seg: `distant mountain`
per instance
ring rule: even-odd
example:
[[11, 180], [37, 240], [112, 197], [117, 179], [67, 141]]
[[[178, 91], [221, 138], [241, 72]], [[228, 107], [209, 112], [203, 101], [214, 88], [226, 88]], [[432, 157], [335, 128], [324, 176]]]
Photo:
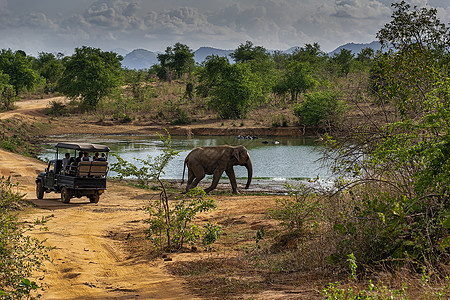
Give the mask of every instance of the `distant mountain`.
[[374, 41], [370, 43], [359, 43], [361, 44], [355, 43], [348, 43], [344, 45], [340, 46], [328, 54], [331, 56], [338, 53], [343, 49], [349, 50], [355, 55], [359, 53], [362, 49], [367, 48], [372, 48], [375, 52], [379, 50], [381, 50], [381, 45], [378, 41]]
[[158, 63], [157, 55], [158, 54], [144, 49], [136, 49], [131, 52], [125, 55], [123, 60], [121, 65], [125, 68], [132, 69], [148, 69], [153, 65]]
[[235, 50], [225, 50], [209, 47], [200, 47], [199, 49], [194, 52], [194, 59], [196, 63], [201, 63], [205, 60], [207, 56], [214, 55], [222, 57], [227, 57], [231, 64], [233, 62], [232, 58], [229, 55]]

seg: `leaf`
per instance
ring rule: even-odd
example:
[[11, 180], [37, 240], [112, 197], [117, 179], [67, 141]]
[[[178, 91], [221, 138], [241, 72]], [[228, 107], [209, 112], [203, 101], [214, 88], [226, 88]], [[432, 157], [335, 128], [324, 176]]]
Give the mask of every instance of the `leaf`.
[[442, 224], [446, 229], [450, 229], [450, 215], [447, 215], [443, 221], [442, 220]]

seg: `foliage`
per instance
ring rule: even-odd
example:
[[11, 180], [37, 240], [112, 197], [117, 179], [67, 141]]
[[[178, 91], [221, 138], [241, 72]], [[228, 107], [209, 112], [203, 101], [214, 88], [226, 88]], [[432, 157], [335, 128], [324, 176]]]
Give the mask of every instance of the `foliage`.
[[121, 81], [121, 66], [120, 62], [123, 58], [113, 52], [104, 52], [99, 49], [85, 46], [81, 48], [76, 48], [75, 53], [64, 61], [64, 71], [61, 78], [58, 81], [58, 90], [68, 97], [75, 99], [80, 97], [83, 108], [88, 109], [95, 108], [100, 100], [104, 97], [111, 94], [112, 90], [120, 85]]
[[39, 75], [45, 79], [46, 83], [45, 92], [52, 92], [56, 89], [56, 85], [58, 80], [61, 76], [63, 71], [63, 63], [62, 63], [64, 55], [61, 53], [56, 54], [56, 55], [52, 53], [40, 52], [34, 62], [34, 69], [38, 71]]
[[339, 183], [337, 190], [350, 199], [334, 220], [334, 228], [342, 237], [334, 259], [342, 258], [352, 251], [364, 265], [377, 266], [381, 263], [393, 266], [410, 261], [420, 270], [425, 266], [438, 267], [449, 262], [448, 249], [450, 245], [448, 237], [450, 209], [448, 198], [449, 192], [450, 165], [448, 157], [450, 150], [450, 98], [450, 79], [445, 68], [439, 61], [439, 56], [431, 46], [441, 48], [446, 42], [430, 42], [446, 28], [441, 26], [433, 27], [422, 16], [433, 18], [436, 12], [432, 9], [416, 9], [412, 12], [407, 11], [410, 7], [403, 2], [392, 5], [398, 9], [393, 14], [394, 20], [378, 32], [384, 43], [400, 47], [397, 51], [378, 56], [376, 65], [378, 77], [377, 94], [379, 107], [384, 108], [389, 107], [391, 112], [385, 116], [385, 124], [374, 118], [370, 119], [373, 130], [354, 127], [349, 133], [350, 138], [344, 141], [330, 141], [330, 145], [335, 149], [336, 169], [347, 178]]
[[306, 231], [306, 224], [312, 221], [316, 221], [316, 219], [321, 213], [321, 205], [318, 200], [314, 196], [313, 188], [301, 183], [295, 185], [287, 184], [285, 186], [288, 192], [289, 198], [276, 199], [276, 204], [274, 208], [268, 210], [268, 213], [271, 218], [276, 220], [281, 221], [281, 226], [283, 226], [288, 234], [299, 235], [303, 235]]
[[9, 82], [14, 88], [16, 96], [20, 91], [26, 89], [31, 90], [37, 81], [38, 76], [34, 70], [33, 70], [30, 58], [26, 56], [25, 52], [19, 50], [14, 52], [10, 49], [2, 49], [0, 53], [0, 71], [9, 76]]
[[424, 7], [419, 9], [416, 5], [411, 11], [411, 6], [403, 0], [399, 2], [391, 4], [395, 9], [392, 15], [392, 21], [384, 26], [377, 34], [377, 37], [385, 48], [392, 47], [397, 50], [406, 49], [412, 46], [417, 46], [422, 49], [426, 48], [441, 51], [447, 50], [450, 45], [450, 40], [449, 29], [437, 18], [437, 9]]
[[347, 288], [339, 288], [340, 284], [339, 282], [337, 283], [331, 283], [320, 292], [326, 300], [360, 300], [364, 299], [371, 300], [391, 300], [395, 299], [402, 300], [407, 300], [406, 288], [404, 287], [400, 289], [389, 289], [383, 285], [375, 285], [370, 282], [366, 290], [358, 290], [351, 287]]
[[176, 251], [181, 249], [185, 243], [189, 243], [194, 244], [203, 238], [203, 244], [206, 248], [217, 239], [220, 234], [220, 228], [216, 225], [206, 224], [205, 229], [193, 224], [196, 215], [200, 212], [211, 210], [216, 207], [215, 200], [207, 197], [205, 192], [200, 188], [194, 189], [184, 196], [178, 197], [174, 202], [170, 201], [171, 196], [168, 190], [169, 184], [162, 178], [166, 165], [180, 152], [172, 149], [170, 134], [165, 139], [162, 135], [158, 134], [163, 144], [162, 154], [153, 159], [149, 156], [146, 160], [142, 159], [136, 159], [141, 165], [141, 167], [126, 161], [117, 155], [113, 155], [119, 160], [111, 165], [111, 170], [118, 173], [118, 178], [121, 179], [132, 176], [137, 178], [138, 184], [144, 187], [148, 187], [150, 183], [155, 183], [161, 190], [159, 199], [150, 202], [146, 210], [149, 214], [149, 218], [146, 222], [150, 224], [147, 233], [148, 238], [160, 249], [164, 249], [170, 251]]
[[196, 87], [196, 92], [198, 96], [203, 97], [207, 97], [212, 89], [219, 85], [227, 69], [230, 68], [230, 64], [227, 58], [215, 55], [211, 55], [206, 58], [198, 72], [198, 84]]
[[168, 251], [177, 251], [183, 248], [185, 243], [194, 244], [198, 241], [202, 241], [203, 245], [207, 247], [216, 241], [220, 235], [220, 229], [219, 225], [207, 223], [203, 229], [197, 225], [193, 224], [194, 219], [198, 213], [211, 210], [216, 208], [215, 200], [207, 196], [203, 189], [197, 187], [191, 190], [171, 205], [166, 200], [153, 202], [147, 208], [150, 217], [147, 221], [150, 225], [147, 234], [148, 238], [156, 245], [163, 248]]
[[313, 125], [317, 126], [322, 124], [336, 122], [343, 113], [345, 108], [343, 103], [337, 99], [337, 95], [331, 92], [325, 91], [323, 92], [318, 92], [307, 94], [306, 93], [304, 102], [294, 107], [294, 114], [299, 117], [300, 123], [307, 125]]
[[148, 96], [149, 92], [153, 87], [147, 83], [153, 81], [148, 78], [148, 73], [144, 71], [140, 70], [136, 71], [137, 70], [123, 70], [123, 80], [125, 84], [127, 84], [126, 90], [131, 92], [132, 99], [141, 102], [145, 100]]
[[[49, 249], [43, 245], [41, 241], [31, 237], [26, 233], [31, 229], [18, 222], [15, 211], [19, 208], [24, 205], [24, 196], [15, 191], [17, 184], [13, 184], [10, 177], [1, 177], [0, 180], [0, 277], [0, 297], [6, 299], [21, 299], [25, 298], [29, 299], [39, 295], [38, 293], [42, 286], [40, 282], [43, 278], [35, 279], [36, 281], [30, 280], [36, 272], [41, 270], [43, 265], [44, 260], [48, 259], [47, 253]], [[43, 221], [36, 221], [36, 225], [42, 224]]]
[[0, 111], [12, 109], [13, 106], [15, 101], [15, 91], [13, 86], [9, 84], [9, 77], [7, 74], [3, 74], [1, 70], [0, 71]]
[[299, 94], [305, 92], [316, 84], [316, 81], [312, 78], [311, 74], [312, 70], [308, 62], [303, 63], [298, 61], [292, 60], [294, 61], [286, 61], [286, 67], [285, 71], [282, 75], [281, 78], [273, 88], [273, 91], [278, 94], [290, 93], [292, 102], [296, 102]]
[[269, 57], [269, 55], [267, 51], [264, 47], [260, 46], [254, 46], [252, 42], [247, 40], [245, 44], [240, 44], [238, 48], [229, 55], [234, 59], [235, 63], [244, 63], [252, 61], [264, 60]]
[[68, 111], [66, 105], [61, 102], [56, 100], [52, 100], [51, 102], [50, 100], [49, 106], [46, 110], [46, 114], [58, 117], [59, 116], [63, 116], [68, 114]]
[[171, 80], [176, 78], [180, 78], [183, 74], [192, 72], [194, 65], [194, 54], [192, 50], [186, 45], [180, 43], [176, 43], [173, 47], [167, 47], [164, 54], [158, 54], [157, 57], [160, 63], [158, 67], [157, 72], [158, 77], [162, 80]]
[[332, 59], [339, 67], [341, 73], [346, 76], [350, 72], [351, 64], [353, 61], [354, 56], [350, 50], [345, 49], [341, 49], [340, 53], [335, 53]]
[[176, 107], [175, 111], [175, 115], [174, 119], [171, 123], [171, 125], [184, 125], [189, 124], [191, 123], [191, 119], [187, 111], [185, 110], [181, 107]]
[[229, 63], [223, 67], [225, 68], [220, 70], [220, 76], [215, 76], [215, 81], [209, 92], [211, 98], [209, 103], [214, 110], [218, 113], [221, 118], [226, 119], [236, 119], [245, 117], [247, 113], [250, 109], [252, 97], [255, 93], [254, 81], [252, 81], [252, 75], [248, 66], [244, 64], [238, 64], [230, 65]]

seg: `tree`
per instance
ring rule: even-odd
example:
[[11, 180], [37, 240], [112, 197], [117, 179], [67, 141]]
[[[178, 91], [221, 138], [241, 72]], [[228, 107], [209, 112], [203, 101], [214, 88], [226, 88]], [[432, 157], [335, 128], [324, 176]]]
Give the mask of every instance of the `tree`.
[[439, 51], [449, 50], [450, 42], [450, 38], [449, 29], [437, 18], [437, 10], [433, 8], [419, 8], [415, 5], [411, 11], [411, 6], [403, 0], [399, 3], [393, 3], [392, 6], [396, 9], [392, 16], [392, 21], [384, 26], [376, 35], [383, 47], [387, 49], [391, 47], [397, 50], [410, 48], [414, 46], [423, 49], [427, 48]]
[[194, 59], [194, 54], [191, 49], [187, 46], [181, 43], [177, 43], [172, 47], [167, 47], [164, 54], [158, 54], [157, 57], [160, 63], [157, 72], [158, 77], [162, 80], [170, 80], [174, 77], [179, 78], [186, 73], [191, 73], [194, 67], [195, 62]]
[[104, 52], [100, 49], [84, 46], [81, 48], [76, 48], [75, 53], [64, 62], [65, 69], [61, 77], [58, 81], [58, 90], [68, 97], [73, 98], [81, 97], [83, 108], [95, 108], [100, 100], [111, 93], [113, 89], [119, 86], [121, 82], [121, 63], [122, 57], [113, 52]]
[[440, 24], [434, 9], [410, 7], [404, 1], [392, 4], [396, 9], [392, 16], [393, 20], [378, 32], [378, 36], [384, 45], [389, 45], [395, 49], [375, 57], [378, 111], [385, 112], [383, 121], [364, 110], [368, 125], [352, 127], [347, 133], [348, 139], [330, 141], [330, 145], [336, 150], [335, 170], [341, 170], [347, 180], [340, 182], [339, 190], [344, 190], [351, 198], [349, 206], [341, 210], [353, 211], [354, 215], [346, 214], [337, 216], [334, 226], [343, 238], [339, 252], [341, 256], [353, 252], [363, 264], [376, 265], [381, 262], [385, 267], [389, 261], [394, 267], [403, 261], [412, 262], [419, 267], [431, 265], [438, 268], [449, 263], [450, 230], [450, 80], [446, 67], [440, 59], [442, 55], [446, 55], [447, 37], [441, 37], [441, 33], [448, 33], [448, 28]]
[[296, 61], [303, 62], [307, 62], [311, 65], [316, 65], [322, 63], [326, 60], [327, 56], [327, 54], [323, 52], [320, 48], [320, 45], [317, 43], [312, 44], [314, 45], [309, 44], [305, 44], [305, 47], [302, 48], [298, 48], [294, 50], [291, 56], [291, 59]]
[[35, 68], [43, 78], [45, 78], [47, 86], [52, 86], [56, 85], [57, 81], [61, 77], [63, 70], [62, 59], [64, 55], [61, 52], [56, 55], [52, 53], [40, 52], [38, 56], [35, 61]]
[[314, 92], [316, 93], [306, 94], [305, 97], [305, 101], [299, 105], [295, 106], [294, 111], [295, 115], [299, 117], [300, 121], [305, 125], [311, 125], [315, 126], [320, 125], [326, 122], [331, 123], [335, 122], [342, 114], [342, 110], [343, 106], [341, 102], [339, 102], [336, 95], [330, 92]]
[[0, 111], [5, 110], [11, 109], [13, 106], [15, 99], [15, 93], [14, 88], [13, 86], [9, 84], [9, 77], [7, 74], [3, 74], [1, 70], [0, 72]]
[[212, 89], [219, 84], [222, 79], [222, 74], [230, 67], [230, 63], [226, 57], [222, 57], [215, 55], [211, 55], [206, 58], [198, 72], [199, 73], [198, 78], [199, 83], [196, 88], [196, 92], [199, 96], [203, 97], [207, 97]]
[[351, 64], [354, 57], [354, 54], [349, 50], [345, 49], [341, 49], [340, 53], [335, 53], [333, 57], [332, 56], [332, 60], [336, 63], [340, 70], [340, 72], [346, 76], [350, 71]]
[[251, 73], [248, 66], [244, 64], [234, 64], [232, 65], [228, 65], [221, 73], [216, 83], [210, 91], [211, 99], [209, 103], [222, 119], [231, 119], [244, 118], [250, 109], [252, 99], [255, 94], [255, 88]]
[[9, 76], [9, 83], [14, 87], [16, 95], [25, 88], [29, 89], [33, 88], [37, 80], [37, 76], [36, 72], [32, 69], [32, 65], [30, 59], [26, 55], [24, 51], [19, 50], [14, 52], [10, 49], [6, 50], [2, 49], [0, 53], [0, 71]]
[[247, 40], [245, 44], [240, 44], [240, 46], [233, 52], [230, 55], [234, 60], [237, 63], [243, 63], [248, 62], [252, 60], [258, 60], [270, 57], [269, 53], [267, 51], [264, 47], [260, 46], [253, 46], [253, 43]]
[[312, 70], [308, 62], [303, 63], [298, 61], [287, 61], [284, 73], [281, 76], [281, 78], [273, 88], [273, 91], [278, 94], [284, 94], [288, 92], [291, 94], [291, 101], [296, 102], [299, 94], [305, 92], [316, 84], [316, 81], [311, 77]]

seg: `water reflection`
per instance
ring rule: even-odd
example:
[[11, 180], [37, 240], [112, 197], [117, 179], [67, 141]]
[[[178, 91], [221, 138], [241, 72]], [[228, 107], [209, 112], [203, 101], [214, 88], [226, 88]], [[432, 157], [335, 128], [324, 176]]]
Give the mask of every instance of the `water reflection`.
[[[181, 179], [183, 171], [184, 160], [189, 151], [196, 147], [204, 146], [229, 145], [244, 145], [249, 151], [253, 165], [253, 175], [254, 179], [260, 178], [274, 180], [303, 179], [319, 177], [324, 178], [329, 177], [328, 168], [322, 166], [318, 160], [321, 156], [315, 140], [311, 138], [262, 138], [251, 140], [239, 139], [235, 137], [197, 137], [189, 138], [172, 136], [172, 142], [173, 148], [181, 151], [179, 155], [171, 161], [165, 170], [164, 179]], [[149, 155], [154, 157], [162, 153], [163, 144], [156, 136], [89, 135], [77, 136], [52, 136], [53, 141], [45, 145], [45, 149], [38, 157], [45, 161], [54, 158], [54, 143], [61, 141], [86, 142], [103, 144], [110, 147], [111, 151], [118, 154], [127, 161], [135, 161], [134, 158], [146, 159]], [[234, 166], [237, 178], [246, 178], [247, 174], [246, 168], [242, 166]]]

